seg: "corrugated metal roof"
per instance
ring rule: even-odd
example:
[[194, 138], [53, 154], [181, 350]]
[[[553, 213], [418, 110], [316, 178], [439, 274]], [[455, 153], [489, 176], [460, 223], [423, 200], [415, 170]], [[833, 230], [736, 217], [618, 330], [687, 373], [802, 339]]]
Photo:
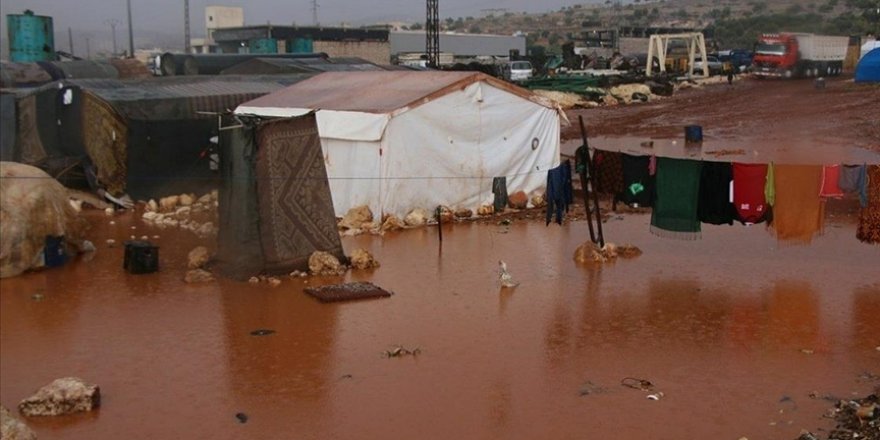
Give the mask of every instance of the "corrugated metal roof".
[[62, 81], [66, 85], [80, 88], [99, 97], [110, 104], [126, 117], [134, 119], [156, 120], [165, 119], [182, 119], [200, 117], [196, 112], [221, 112], [233, 109], [242, 102], [277, 91], [285, 87], [312, 76], [308, 74], [290, 75], [246, 76], [207, 76], [167, 77], [138, 80], [90, 79]]
[[553, 107], [535, 95], [526, 90], [479, 72], [411, 71], [381, 71], [379, 72], [327, 72], [273, 93], [242, 104], [247, 107], [300, 108], [383, 113], [414, 105], [444, 95], [478, 81], [483, 81], [544, 106]]

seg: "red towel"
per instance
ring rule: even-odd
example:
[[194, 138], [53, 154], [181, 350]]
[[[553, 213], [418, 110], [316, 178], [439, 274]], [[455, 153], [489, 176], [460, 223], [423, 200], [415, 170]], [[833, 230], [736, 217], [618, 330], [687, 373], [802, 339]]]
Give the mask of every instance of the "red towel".
[[764, 193], [767, 173], [767, 164], [755, 164], [733, 163], [733, 202], [741, 221], [745, 223], [757, 223], [763, 221], [768, 209]]
[[839, 185], [840, 165], [827, 165], [823, 167], [822, 174], [822, 183], [819, 196], [829, 198], [842, 198], [844, 194]]

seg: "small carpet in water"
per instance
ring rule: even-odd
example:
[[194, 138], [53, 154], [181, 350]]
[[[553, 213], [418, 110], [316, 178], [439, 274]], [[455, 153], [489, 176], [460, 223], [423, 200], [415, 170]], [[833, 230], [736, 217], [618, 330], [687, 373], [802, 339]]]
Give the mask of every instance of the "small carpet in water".
[[353, 282], [351, 283], [337, 284], [306, 288], [303, 290], [308, 294], [322, 302], [332, 302], [367, 299], [385, 297], [389, 297], [393, 294], [369, 282]]

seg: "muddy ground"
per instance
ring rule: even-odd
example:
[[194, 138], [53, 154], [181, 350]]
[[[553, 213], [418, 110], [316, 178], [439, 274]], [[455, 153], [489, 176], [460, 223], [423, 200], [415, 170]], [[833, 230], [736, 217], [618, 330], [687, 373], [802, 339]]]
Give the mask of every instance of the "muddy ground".
[[[224, 280], [203, 284], [183, 284], [187, 252], [198, 244], [213, 244], [186, 231], [152, 228], [130, 213], [109, 218], [100, 212], [87, 212], [98, 251], [60, 268], [0, 281], [0, 403], [9, 408], [54, 378], [75, 375], [102, 386], [102, 407], [93, 413], [25, 420], [44, 439], [132, 438], [288, 439], [489, 438], [520, 439], [796, 439], [804, 429], [823, 436], [835, 428], [835, 421], [822, 416], [839, 400], [867, 396], [880, 384], [880, 247], [858, 243], [848, 201], [828, 213], [825, 233], [807, 247], [778, 243], [763, 226], [704, 226], [701, 241], [674, 241], [650, 235], [648, 214], [630, 211], [606, 216], [605, 230], [608, 241], [635, 244], [644, 255], [600, 267], [574, 263], [573, 252], [588, 237], [587, 226], [576, 213], [563, 225], [544, 226], [540, 212], [519, 213], [500, 225], [502, 219], [444, 225], [442, 247], [435, 227], [342, 238], [347, 254], [360, 246], [371, 251], [382, 264], [379, 269], [326, 278], [284, 278], [278, 288]], [[391, 298], [325, 305], [303, 293], [305, 287], [345, 280], [371, 281], [395, 293]], [[123, 249], [105, 244], [141, 235], [159, 235], [161, 271], [150, 275], [129, 275], [122, 270]], [[590, 118], [646, 120], [631, 113], [651, 110], [652, 105], [589, 111]], [[505, 260], [518, 288], [499, 288], [497, 261]], [[621, 385], [625, 378], [647, 379], [653, 385], [644, 391]], [[399, 345], [419, 354], [387, 357]], [[685, 122], [672, 120], [672, 137]], [[655, 105], [687, 100], [686, 94]]]

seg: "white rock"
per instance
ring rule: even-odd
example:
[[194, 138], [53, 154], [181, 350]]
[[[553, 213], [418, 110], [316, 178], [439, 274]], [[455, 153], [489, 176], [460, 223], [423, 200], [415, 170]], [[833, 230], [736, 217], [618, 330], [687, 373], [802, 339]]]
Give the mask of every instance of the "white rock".
[[43, 387], [33, 395], [21, 401], [18, 406], [20, 412], [27, 416], [51, 416], [86, 411], [90, 411], [100, 405], [100, 390], [97, 385], [85, 383], [82, 379], [71, 377], [57, 379]]
[[159, 215], [157, 212], [153, 211], [148, 211], [143, 213], [142, 218], [144, 220], [148, 222], [154, 222]]
[[104, 211], [105, 215], [110, 216], [112, 216], [114, 213], [114, 209], [111, 207], [106, 207]]
[[188, 194], [181, 194], [179, 197], [179, 203], [184, 206], [190, 206], [192, 205], [194, 201], [194, 197], [192, 195]]
[[158, 210], [158, 206], [157, 202], [153, 199], [150, 199], [147, 204], [145, 208], [147, 211], [152, 212], [157, 212]]
[[420, 208], [416, 208], [406, 215], [404, 219], [404, 223], [409, 226], [421, 226], [427, 223], [430, 214], [424, 209]]
[[204, 264], [208, 262], [210, 258], [209, 252], [207, 248], [203, 246], [198, 246], [190, 251], [188, 255], [188, 268], [193, 269], [201, 268]]
[[0, 406], [0, 437], [3, 440], [36, 440], [37, 438], [36, 434], [25, 424], [16, 418], [4, 407]]

